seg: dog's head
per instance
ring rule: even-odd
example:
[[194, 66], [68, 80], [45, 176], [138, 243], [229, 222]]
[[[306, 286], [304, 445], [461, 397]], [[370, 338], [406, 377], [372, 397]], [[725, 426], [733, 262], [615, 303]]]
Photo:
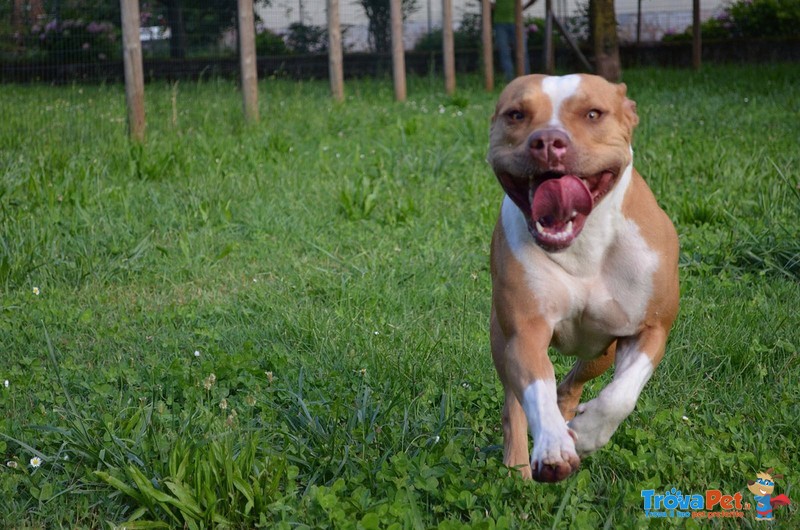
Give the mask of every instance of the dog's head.
[[548, 251], [557, 251], [567, 248], [579, 234], [592, 210], [616, 184], [623, 171], [631, 164], [631, 134], [638, 121], [635, 103], [626, 97], [626, 85], [612, 84], [597, 76], [580, 74], [558, 77], [532, 75], [518, 78], [509, 84], [501, 94], [491, 121], [489, 154], [487, 158], [506, 193], [520, 209], [528, 222], [528, 229], [538, 245]]

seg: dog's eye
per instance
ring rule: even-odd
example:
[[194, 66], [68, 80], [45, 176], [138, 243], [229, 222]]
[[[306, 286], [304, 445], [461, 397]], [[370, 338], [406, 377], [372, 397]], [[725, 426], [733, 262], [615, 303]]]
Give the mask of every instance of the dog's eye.
[[587, 119], [591, 121], [595, 121], [597, 120], [602, 116], [603, 112], [597, 109], [592, 109], [587, 112], [586, 117]]
[[525, 118], [524, 114], [520, 111], [515, 109], [515, 110], [508, 111], [506, 114], [511, 121], [521, 121]]

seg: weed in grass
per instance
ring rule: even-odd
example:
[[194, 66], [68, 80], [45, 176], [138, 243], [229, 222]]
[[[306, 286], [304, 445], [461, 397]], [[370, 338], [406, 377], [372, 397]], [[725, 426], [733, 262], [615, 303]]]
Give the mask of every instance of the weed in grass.
[[379, 186], [376, 182], [365, 176], [359, 181], [346, 181], [339, 195], [339, 200], [343, 214], [349, 220], [359, 220], [369, 218], [376, 206], [379, 198]]

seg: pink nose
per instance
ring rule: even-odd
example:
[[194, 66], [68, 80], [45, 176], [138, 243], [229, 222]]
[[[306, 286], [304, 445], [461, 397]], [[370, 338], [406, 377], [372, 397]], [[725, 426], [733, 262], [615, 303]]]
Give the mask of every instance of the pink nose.
[[566, 133], [557, 129], [542, 129], [531, 134], [529, 141], [530, 151], [534, 159], [544, 164], [551, 165], [558, 162], [561, 162], [567, 153], [570, 145], [570, 140]]

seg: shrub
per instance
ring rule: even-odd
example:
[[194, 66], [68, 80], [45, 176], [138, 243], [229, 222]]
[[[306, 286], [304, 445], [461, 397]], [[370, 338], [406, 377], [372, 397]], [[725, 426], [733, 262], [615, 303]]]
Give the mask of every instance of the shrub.
[[258, 31], [256, 38], [256, 45], [257, 55], [261, 56], [280, 55], [286, 55], [289, 51], [281, 36], [265, 28]]
[[[525, 26], [527, 29], [528, 47], [540, 47], [544, 45], [545, 21], [543, 18], [529, 18], [525, 20]], [[554, 30], [554, 37], [557, 41], [561, 36]]]
[[[800, 24], [800, 3], [795, 0], [736, 0], [730, 4], [717, 16], [706, 21], [701, 24], [701, 30], [703, 38], [711, 40], [721, 40], [737, 38], [791, 37], [797, 35], [796, 29]], [[678, 42], [691, 40], [692, 28], [688, 27], [683, 33], [665, 35], [662, 41], [667, 42]]]
[[52, 20], [43, 26], [37, 24], [31, 28], [31, 49], [40, 52], [48, 58], [63, 60], [68, 58], [80, 61], [100, 61], [118, 57], [120, 47], [117, 28], [111, 22], [98, 22], [94, 21], [87, 23], [80, 19], [74, 20], [69, 19], [64, 21]]
[[289, 31], [286, 38], [286, 44], [290, 51], [300, 54], [304, 54], [327, 53], [328, 44], [327, 29], [323, 26], [308, 25], [300, 23], [294, 23], [289, 26]]
[[738, 0], [729, 6], [726, 10], [732, 20], [732, 37], [762, 37], [777, 36], [784, 37], [797, 35], [797, 28], [800, 24], [800, 3], [795, 0]]

